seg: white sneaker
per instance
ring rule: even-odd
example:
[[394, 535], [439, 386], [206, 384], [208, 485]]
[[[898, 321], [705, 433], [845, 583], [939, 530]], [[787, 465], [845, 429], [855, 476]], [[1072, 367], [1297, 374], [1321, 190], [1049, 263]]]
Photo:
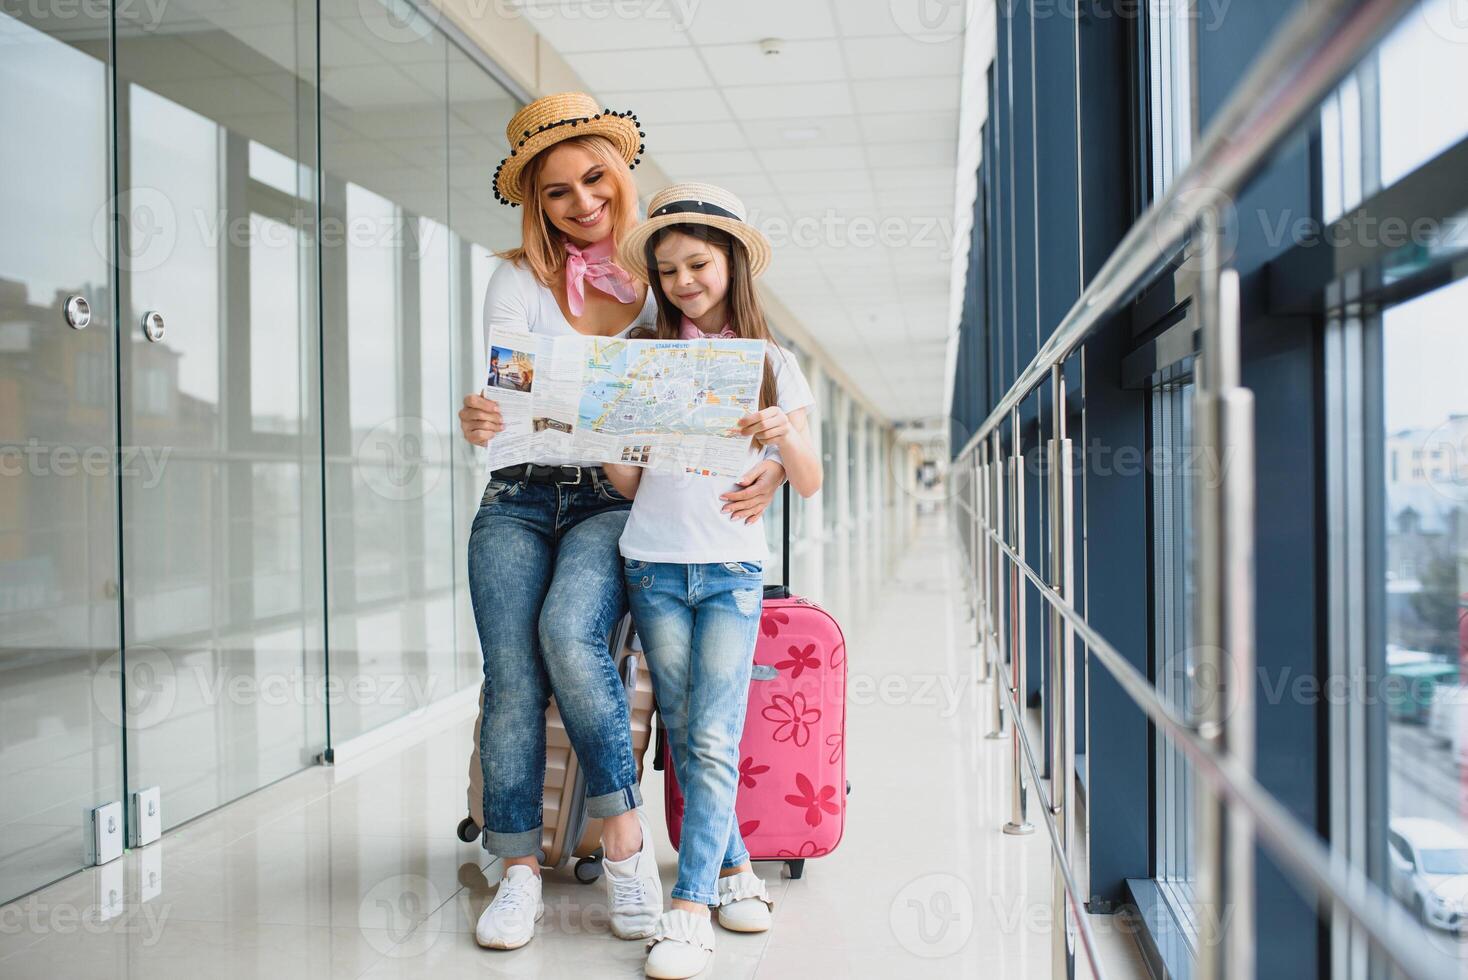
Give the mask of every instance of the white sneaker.
[[642, 846], [637, 854], [619, 861], [603, 860], [603, 869], [610, 906], [610, 926], [616, 937], [629, 940], [645, 939], [653, 935], [663, 908], [662, 886], [652, 842], [652, 836], [643, 809], [636, 810], [642, 834]]
[[534, 937], [535, 924], [544, 913], [541, 878], [530, 867], [523, 865], [511, 865], [501, 880], [494, 898], [478, 919], [475, 932], [476, 941], [481, 947], [510, 950], [523, 946]]
[[713, 958], [714, 938], [711, 922], [707, 916], [699, 916], [682, 909], [672, 909], [662, 914], [650, 942], [645, 967], [646, 976], [663, 980], [684, 980], [695, 976], [704, 970]]
[[771, 927], [773, 903], [769, 896], [764, 882], [750, 870], [718, 879], [717, 885], [718, 899], [718, 920], [721, 927], [737, 932], [754, 933], [767, 931]]

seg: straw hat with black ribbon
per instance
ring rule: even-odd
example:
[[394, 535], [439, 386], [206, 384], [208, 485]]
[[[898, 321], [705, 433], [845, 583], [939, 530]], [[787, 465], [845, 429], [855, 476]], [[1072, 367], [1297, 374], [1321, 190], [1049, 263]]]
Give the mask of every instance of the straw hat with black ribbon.
[[589, 94], [578, 92], [568, 92], [543, 97], [528, 104], [513, 116], [506, 129], [506, 137], [511, 150], [495, 170], [493, 184], [496, 200], [512, 206], [523, 203], [524, 197], [519, 179], [524, 168], [536, 155], [559, 142], [575, 136], [597, 135], [609, 138], [631, 169], [636, 166], [644, 149], [642, 132], [636, 115], [629, 111], [618, 112], [603, 107]]
[[746, 210], [739, 198], [723, 188], [708, 184], [691, 182], [675, 184], [655, 194], [648, 205], [647, 219], [636, 226], [619, 245], [619, 264], [628, 272], [646, 281], [649, 276], [644, 253], [646, 243], [660, 228], [680, 224], [703, 225], [719, 229], [739, 240], [748, 253], [751, 275], [757, 278], [765, 269], [771, 260], [771, 246], [764, 234], [746, 222]]

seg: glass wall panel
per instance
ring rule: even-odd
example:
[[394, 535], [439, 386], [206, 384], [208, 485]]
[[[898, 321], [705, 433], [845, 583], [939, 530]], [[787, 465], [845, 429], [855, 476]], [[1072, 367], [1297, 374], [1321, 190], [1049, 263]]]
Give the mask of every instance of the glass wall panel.
[[119, 295], [123, 444], [159, 461], [156, 469], [122, 473], [122, 496], [130, 789], [160, 786], [165, 827], [172, 826], [308, 765], [325, 742], [325, 720], [318, 695], [323, 667], [322, 572], [314, 248], [315, 72], [314, 4], [272, 0], [237, 9], [182, 0], [151, 11], [117, 8], [117, 146], [121, 236]]
[[1384, 489], [1384, 580], [1374, 584], [1382, 594], [1385, 649], [1373, 658], [1382, 696], [1366, 703], [1384, 715], [1386, 775], [1388, 825], [1374, 832], [1386, 835], [1386, 883], [1397, 900], [1416, 915], [1434, 944], [1458, 957], [1468, 957], [1468, 943], [1460, 937], [1468, 920], [1468, 709], [1468, 417], [1468, 388], [1462, 383], [1461, 366], [1468, 363], [1468, 334], [1461, 314], [1468, 302], [1468, 281], [1461, 281], [1385, 312], [1381, 321], [1383, 356], [1383, 473], [1378, 476]]
[[321, 2], [322, 168], [322, 306], [326, 417], [326, 491], [331, 675], [350, 696], [330, 705], [333, 744], [370, 730], [457, 690], [455, 647], [453, 481], [448, 460], [456, 434], [449, 282], [453, 245], [448, 234], [447, 43], [426, 21], [414, 31], [409, 11], [339, 0]]
[[[1194, 571], [1193, 482], [1186, 461], [1191, 459], [1193, 384], [1189, 378], [1166, 382], [1153, 390], [1152, 401], [1152, 525], [1154, 582], [1153, 605], [1153, 642], [1156, 653], [1155, 681], [1159, 695], [1185, 718], [1193, 716], [1197, 652], [1193, 641]], [[1156, 876], [1181, 919], [1192, 923], [1195, 876], [1193, 860], [1193, 821], [1194, 773], [1185, 755], [1172, 741], [1156, 738]]]
[[[447, 61], [450, 282], [448, 318], [451, 325], [449, 409], [456, 414], [464, 395], [480, 390], [486, 365], [483, 317], [485, 288], [498, 259], [493, 252], [519, 244], [521, 210], [495, 202], [489, 180], [508, 150], [503, 133], [519, 102], [458, 48], [450, 47]], [[481, 682], [482, 663], [466, 576], [468, 537], [486, 480], [485, 456], [460, 438], [455, 417], [449, 438], [453, 500], [456, 658], [459, 687]]]
[[[106, 8], [11, 4], [0, 10], [0, 276], [0, 902], [78, 870], [82, 863], [82, 813], [87, 808], [123, 798], [116, 476], [114, 467], [116, 376], [109, 225], [108, 16]], [[74, 296], [89, 306], [90, 320], [82, 330], [69, 328], [64, 312]]]

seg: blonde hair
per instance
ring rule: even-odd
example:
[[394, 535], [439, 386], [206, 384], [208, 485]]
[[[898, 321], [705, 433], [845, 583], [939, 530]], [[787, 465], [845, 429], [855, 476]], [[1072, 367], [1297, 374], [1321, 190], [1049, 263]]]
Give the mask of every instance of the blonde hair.
[[522, 207], [522, 243], [519, 247], [496, 253], [499, 257], [528, 267], [543, 286], [552, 288], [563, 268], [567, 255], [564, 245], [565, 234], [553, 225], [543, 208], [539, 194], [539, 183], [546, 159], [556, 147], [572, 144], [582, 147], [604, 167], [605, 179], [610, 179], [616, 192], [612, 205], [612, 238], [614, 248], [637, 223], [637, 191], [627, 163], [611, 140], [603, 136], [591, 134], [566, 138], [540, 152], [524, 168], [518, 178], [524, 199]]
[[[781, 349], [769, 328], [755, 287], [748, 253], [740, 239], [720, 229], [706, 224], [676, 223], [661, 227], [649, 236], [643, 250], [650, 286], [656, 300], [658, 312], [655, 334], [656, 339], [678, 339], [681, 335], [682, 312], [663, 291], [654, 252], [657, 245], [673, 234], [683, 234], [704, 242], [722, 252], [725, 256], [729, 282], [725, 300], [731, 330], [737, 338], [765, 340], [779, 354]], [[760, 410], [778, 403], [778, 391], [769, 355], [764, 362], [759, 402]]]

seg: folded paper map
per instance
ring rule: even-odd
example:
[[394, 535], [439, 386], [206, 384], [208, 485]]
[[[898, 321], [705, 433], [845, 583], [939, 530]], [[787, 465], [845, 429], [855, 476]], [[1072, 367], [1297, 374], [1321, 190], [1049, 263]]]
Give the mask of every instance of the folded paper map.
[[688, 341], [627, 340], [576, 335], [549, 337], [495, 328], [489, 338], [490, 362], [483, 394], [498, 403], [506, 428], [489, 443], [489, 466], [494, 469], [549, 457], [632, 464], [667, 471], [738, 478], [744, 472], [750, 439], [739, 432], [738, 419], [757, 410], [766, 344], [759, 340], [712, 338]]

